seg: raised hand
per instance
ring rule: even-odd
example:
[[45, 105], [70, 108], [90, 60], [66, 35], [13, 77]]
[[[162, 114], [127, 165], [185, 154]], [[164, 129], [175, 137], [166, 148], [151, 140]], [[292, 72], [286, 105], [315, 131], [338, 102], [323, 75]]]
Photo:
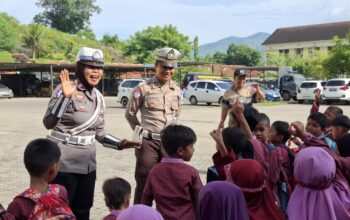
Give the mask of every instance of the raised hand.
[[289, 131], [292, 136], [298, 137], [302, 139], [303, 138], [307, 136], [307, 134], [304, 128], [304, 126], [302, 122], [298, 121], [291, 123], [290, 128], [289, 126]]
[[65, 97], [72, 97], [74, 91], [76, 90], [77, 86], [77, 80], [75, 80], [73, 85], [71, 85], [69, 78], [69, 74], [68, 70], [64, 69], [65, 70], [62, 70], [59, 76], [60, 78], [61, 83], [62, 91]]
[[221, 143], [219, 142], [223, 142], [222, 137], [222, 129], [220, 128], [216, 129], [218, 130], [214, 130], [211, 132], [210, 133], [211, 136], [215, 141]]
[[317, 90], [316, 88], [314, 92], [315, 94], [315, 98], [319, 103], [321, 95], [321, 91], [318, 87]]
[[244, 110], [244, 105], [240, 103], [239, 98], [234, 104], [232, 107], [232, 111], [233, 109], [234, 114], [238, 116], [238, 115], [243, 114]]

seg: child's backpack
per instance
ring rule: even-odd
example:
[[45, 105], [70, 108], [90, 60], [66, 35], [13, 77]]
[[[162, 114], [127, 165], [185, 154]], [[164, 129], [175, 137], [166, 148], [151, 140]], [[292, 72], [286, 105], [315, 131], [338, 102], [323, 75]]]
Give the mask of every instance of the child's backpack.
[[42, 220], [46, 219], [65, 220], [75, 220], [76, 218], [67, 203], [62, 200], [59, 195], [60, 185], [54, 184], [49, 184], [48, 189], [46, 193], [41, 193], [33, 189], [29, 189], [24, 192], [20, 197], [24, 197], [29, 199], [35, 202], [35, 205], [28, 218], [28, 220]]
[[290, 171], [292, 175], [289, 179], [283, 166], [281, 166], [279, 177], [277, 184], [277, 195], [279, 199], [280, 203], [281, 210], [285, 213], [286, 211], [289, 199], [296, 184], [296, 182], [293, 175], [294, 173], [294, 168], [295, 152], [291, 149], [285, 145], [281, 145], [275, 146], [269, 144], [267, 148], [271, 151], [277, 147], [281, 147], [288, 151], [289, 161], [291, 170]]

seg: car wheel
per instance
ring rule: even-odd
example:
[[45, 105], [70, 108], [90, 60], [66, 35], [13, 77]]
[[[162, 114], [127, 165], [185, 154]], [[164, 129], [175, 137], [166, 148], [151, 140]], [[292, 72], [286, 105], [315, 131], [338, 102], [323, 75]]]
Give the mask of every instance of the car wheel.
[[124, 97], [123, 97], [121, 101], [121, 105], [125, 108], [127, 106], [128, 102], [128, 98]]
[[289, 93], [290, 92], [284, 92], [282, 95], [283, 100], [286, 101], [290, 101], [291, 97]]
[[304, 101], [305, 100], [297, 100], [299, 104], [302, 104]]
[[224, 97], [220, 97], [218, 103], [221, 105], [223, 98]]
[[205, 103], [209, 106], [213, 103], [210, 102]]
[[198, 102], [196, 97], [194, 96], [192, 96], [189, 101], [190, 101], [191, 105], [197, 105]]

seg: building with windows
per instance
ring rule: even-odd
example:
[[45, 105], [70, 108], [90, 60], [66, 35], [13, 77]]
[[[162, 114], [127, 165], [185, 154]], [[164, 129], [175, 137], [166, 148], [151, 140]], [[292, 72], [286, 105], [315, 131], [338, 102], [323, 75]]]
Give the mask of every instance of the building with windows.
[[273, 53], [280, 53], [292, 55], [309, 56], [313, 56], [314, 52], [317, 51], [328, 53], [335, 44], [333, 40], [333, 36], [337, 36], [341, 39], [345, 39], [346, 35], [350, 30], [350, 21], [343, 22], [320, 24], [292, 27], [283, 28], [279, 28], [272, 33], [262, 44], [264, 48], [267, 59], [269, 55]]

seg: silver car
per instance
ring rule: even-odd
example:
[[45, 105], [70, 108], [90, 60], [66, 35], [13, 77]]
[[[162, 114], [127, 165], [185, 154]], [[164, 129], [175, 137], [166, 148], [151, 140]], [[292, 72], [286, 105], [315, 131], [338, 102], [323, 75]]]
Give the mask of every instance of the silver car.
[[6, 86], [2, 84], [0, 84], [0, 98], [12, 98], [14, 96], [13, 91]]

